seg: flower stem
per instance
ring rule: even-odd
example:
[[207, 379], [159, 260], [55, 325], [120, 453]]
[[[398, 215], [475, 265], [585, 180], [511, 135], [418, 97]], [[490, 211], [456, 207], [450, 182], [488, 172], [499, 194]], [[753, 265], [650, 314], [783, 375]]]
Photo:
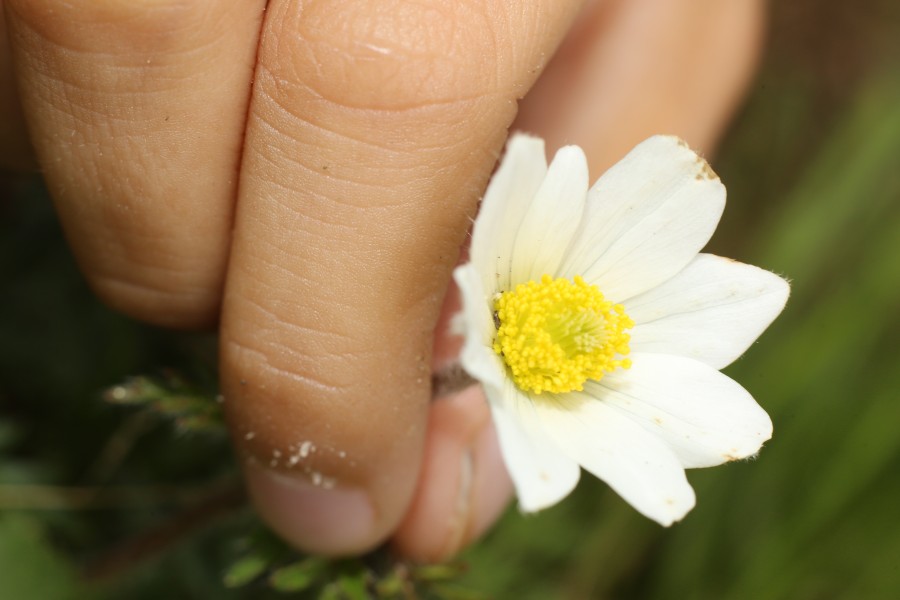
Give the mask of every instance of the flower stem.
[[436, 400], [459, 392], [469, 387], [478, 383], [464, 370], [458, 362], [453, 362], [434, 372], [432, 376], [432, 400]]

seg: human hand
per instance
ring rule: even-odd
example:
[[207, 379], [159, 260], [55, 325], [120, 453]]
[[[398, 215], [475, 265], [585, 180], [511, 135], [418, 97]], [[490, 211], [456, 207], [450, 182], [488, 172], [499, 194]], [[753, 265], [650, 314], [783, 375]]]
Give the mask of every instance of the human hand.
[[[398, 0], [234, 1], [96, 0], [75, 5], [61, 0], [6, 0], [7, 26], [19, 91], [33, 146], [76, 257], [96, 293], [112, 307], [160, 326], [220, 329], [222, 388], [251, 495], [264, 518], [286, 539], [307, 550], [339, 554], [362, 551], [389, 537], [407, 556], [429, 560], [445, 558], [482, 533], [504, 508], [511, 493], [482, 396], [474, 389], [429, 405], [430, 369], [452, 358], [456, 346], [444, 329], [455, 295], [444, 297], [471, 217], [516, 112], [516, 101], [527, 93], [514, 127], [543, 135], [551, 148], [573, 142], [585, 147], [594, 177], [641, 138], [654, 133], [676, 133], [698, 148], [710, 148], [749, 77], [758, 45], [761, 4], [758, 0], [595, 2], [537, 0], [514, 8], [499, 0], [449, 3]], [[10, 167], [27, 164], [26, 138], [16, 119], [8, 72], [0, 65], [3, 134], [0, 155]], [[560, 42], [564, 44], [537, 84], [533, 85]]]

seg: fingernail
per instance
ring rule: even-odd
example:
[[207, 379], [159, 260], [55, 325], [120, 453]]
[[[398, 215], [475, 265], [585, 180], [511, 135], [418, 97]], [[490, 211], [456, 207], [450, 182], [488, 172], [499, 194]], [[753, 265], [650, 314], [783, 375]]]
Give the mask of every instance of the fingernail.
[[459, 448], [459, 473], [455, 510], [451, 518], [450, 532], [441, 551], [440, 558], [445, 560], [453, 556], [470, 543], [481, 536], [497, 519], [509, 503], [512, 491], [512, 484], [506, 472], [493, 426], [488, 420], [468, 441], [467, 446]]
[[439, 555], [442, 559], [451, 557], [462, 547], [469, 527], [472, 495], [473, 472], [475, 468], [473, 455], [470, 448], [462, 448], [458, 459], [459, 471], [456, 498], [449, 520], [445, 542]]
[[329, 489], [299, 478], [283, 475], [265, 468], [254, 462], [249, 462], [244, 469], [249, 493], [261, 516], [276, 532], [293, 545], [307, 552], [335, 556], [356, 554], [366, 550], [377, 540], [373, 539], [374, 513], [369, 497], [363, 490], [338, 486]]

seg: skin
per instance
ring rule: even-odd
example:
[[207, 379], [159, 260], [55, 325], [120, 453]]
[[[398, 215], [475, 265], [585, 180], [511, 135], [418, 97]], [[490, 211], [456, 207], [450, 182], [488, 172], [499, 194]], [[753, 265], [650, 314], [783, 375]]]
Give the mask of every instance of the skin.
[[585, 147], [594, 178], [637, 142], [653, 133], [676, 133], [701, 150], [710, 151], [750, 80], [760, 46], [763, 6], [759, 0], [649, 0], [623, 1], [529, 0], [512, 9], [504, 0], [207, 0], [4, 0], [0, 47], [0, 160], [6, 168], [25, 169], [40, 165], [74, 254], [95, 294], [115, 309], [162, 327], [219, 329], [222, 392], [252, 498], [262, 516], [285, 538], [305, 550], [337, 555], [361, 552], [390, 538], [400, 553], [428, 562], [449, 557], [488, 529], [512, 495], [484, 399], [476, 388], [430, 404], [430, 370], [451, 360], [459, 344], [445, 329], [458, 301], [448, 283], [479, 199], [511, 126], [546, 137], [549, 151], [569, 142]]

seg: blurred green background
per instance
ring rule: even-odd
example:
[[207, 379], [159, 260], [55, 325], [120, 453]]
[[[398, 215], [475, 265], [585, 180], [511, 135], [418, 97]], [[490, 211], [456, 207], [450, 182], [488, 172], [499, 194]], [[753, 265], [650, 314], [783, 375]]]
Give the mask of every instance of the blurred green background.
[[[683, 523], [665, 530], [642, 518], [601, 483], [586, 477], [572, 498], [536, 517], [523, 517], [512, 509], [485, 541], [465, 554], [461, 584], [487, 597], [503, 599], [594, 598], [765, 599], [900, 598], [900, 193], [900, 8], [894, 0], [869, 0], [858, 3], [807, 0], [774, 4], [767, 55], [756, 83], [714, 163], [729, 190], [729, 206], [710, 250], [787, 275], [794, 284], [787, 312], [728, 373], [747, 387], [774, 418], [775, 436], [757, 460], [689, 473], [699, 504]], [[221, 580], [228, 564], [241, 552], [253, 518], [227, 494], [233, 467], [220, 432], [178, 433], [158, 419], [101, 401], [101, 391], [131, 375], [175, 366], [201, 389], [213, 389], [214, 339], [156, 331], [110, 313], [90, 296], [65, 247], [41, 183], [33, 178], [0, 177], [0, 452], [0, 599], [113, 598], [261, 598], [271, 593], [261, 586], [226, 591]], [[205, 512], [180, 531], [171, 518], [200, 499]], [[106, 497], [95, 490], [111, 482], [128, 492]]]

